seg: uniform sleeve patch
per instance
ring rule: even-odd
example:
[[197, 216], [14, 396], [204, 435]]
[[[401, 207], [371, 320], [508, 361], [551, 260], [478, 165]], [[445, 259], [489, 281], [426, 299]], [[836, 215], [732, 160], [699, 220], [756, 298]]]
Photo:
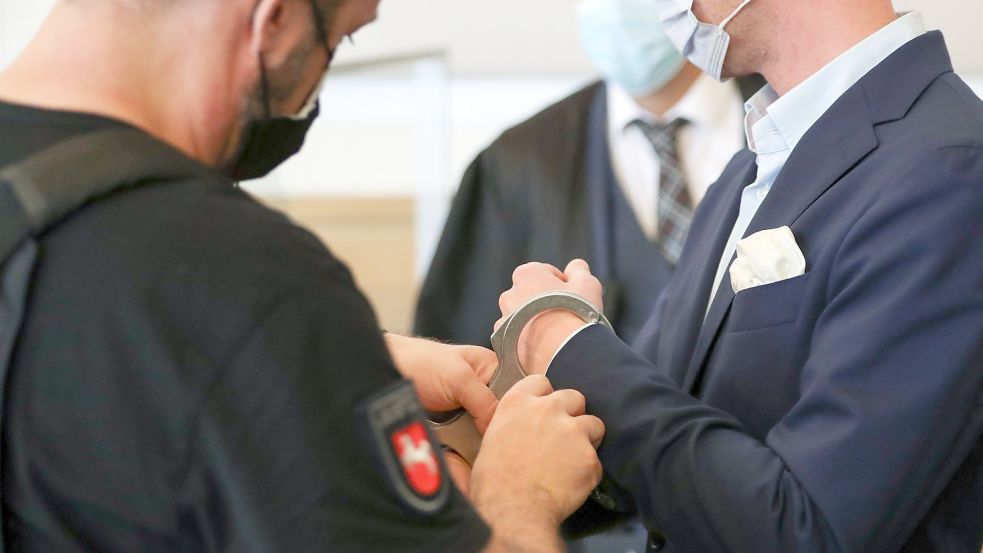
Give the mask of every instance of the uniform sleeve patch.
[[448, 478], [439, 447], [425, 421], [425, 414], [410, 381], [402, 381], [369, 398], [360, 408], [372, 434], [372, 442], [395, 490], [404, 503], [413, 510], [425, 514], [436, 512], [444, 506], [449, 496]]

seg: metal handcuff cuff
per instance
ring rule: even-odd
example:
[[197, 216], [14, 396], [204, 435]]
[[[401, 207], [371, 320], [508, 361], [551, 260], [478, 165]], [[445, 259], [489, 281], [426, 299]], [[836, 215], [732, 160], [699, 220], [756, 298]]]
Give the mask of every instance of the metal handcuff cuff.
[[[580, 296], [569, 292], [555, 291], [536, 296], [507, 317], [491, 337], [492, 348], [498, 356], [499, 366], [489, 382], [489, 387], [496, 397], [501, 399], [512, 386], [527, 376], [520, 363], [518, 349], [521, 333], [530, 321], [543, 312], [557, 309], [571, 312], [578, 316], [586, 323], [594, 323], [611, 328], [610, 322], [595, 306]], [[473, 464], [480, 448], [482, 437], [475, 425], [474, 420], [466, 411], [459, 410], [448, 413], [431, 413], [430, 425], [437, 437], [443, 444], [457, 453], [469, 463]], [[614, 490], [607, 491], [611, 484], [603, 483], [591, 493], [591, 498], [607, 509], [616, 509], [618, 504]]]

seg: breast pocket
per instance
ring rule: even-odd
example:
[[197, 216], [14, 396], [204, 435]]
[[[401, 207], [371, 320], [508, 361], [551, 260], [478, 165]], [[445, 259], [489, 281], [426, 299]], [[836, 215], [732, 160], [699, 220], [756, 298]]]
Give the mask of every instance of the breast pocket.
[[796, 321], [800, 315], [802, 303], [811, 273], [767, 285], [746, 289], [735, 295], [726, 327], [727, 332], [739, 332], [781, 325]]

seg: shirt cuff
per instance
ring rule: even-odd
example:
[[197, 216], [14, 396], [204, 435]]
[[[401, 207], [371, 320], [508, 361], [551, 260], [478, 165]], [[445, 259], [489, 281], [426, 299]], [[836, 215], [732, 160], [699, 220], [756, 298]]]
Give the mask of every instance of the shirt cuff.
[[546, 374], [548, 374], [553, 362], [557, 356], [568, 343], [580, 333], [586, 329], [599, 323], [587, 323], [582, 326], [574, 331], [562, 342], [554, 353], [547, 367]]

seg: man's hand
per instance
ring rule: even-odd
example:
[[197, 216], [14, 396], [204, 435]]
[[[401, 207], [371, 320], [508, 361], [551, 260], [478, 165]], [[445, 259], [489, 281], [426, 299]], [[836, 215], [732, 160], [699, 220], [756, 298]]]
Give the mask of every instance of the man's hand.
[[413, 382], [417, 394], [425, 408], [433, 412], [450, 411], [463, 407], [474, 417], [478, 429], [483, 433], [496, 409], [497, 399], [487, 386], [498, 365], [497, 355], [490, 350], [475, 346], [461, 346], [445, 344], [420, 338], [412, 338], [389, 333], [385, 333], [385, 342], [397, 368], [403, 376]]
[[[594, 306], [603, 311], [602, 287], [598, 279], [591, 274], [589, 266], [585, 261], [579, 259], [569, 262], [564, 272], [548, 264], [532, 263], [520, 266], [513, 274], [513, 287], [500, 296], [499, 304], [503, 317], [496, 324], [495, 328], [502, 324], [505, 318], [533, 298], [546, 292], [563, 291], [576, 294], [591, 302]], [[522, 365], [527, 373], [545, 374], [549, 363], [562, 343], [574, 332], [583, 326], [584, 322], [574, 314], [564, 311], [556, 310], [544, 313], [532, 320], [524, 330], [520, 340], [519, 353]]]
[[487, 430], [481, 450], [475, 463], [470, 484], [471, 500], [500, 537], [518, 534], [552, 532], [554, 536], [559, 524], [582, 504], [601, 479], [602, 471], [596, 450], [604, 434], [604, 426], [598, 418], [585, 414], [585, 397], [572, 389], [555, 392], [545, 376], [532, 375], [519, 382], [502, 398], [495, 417]]

